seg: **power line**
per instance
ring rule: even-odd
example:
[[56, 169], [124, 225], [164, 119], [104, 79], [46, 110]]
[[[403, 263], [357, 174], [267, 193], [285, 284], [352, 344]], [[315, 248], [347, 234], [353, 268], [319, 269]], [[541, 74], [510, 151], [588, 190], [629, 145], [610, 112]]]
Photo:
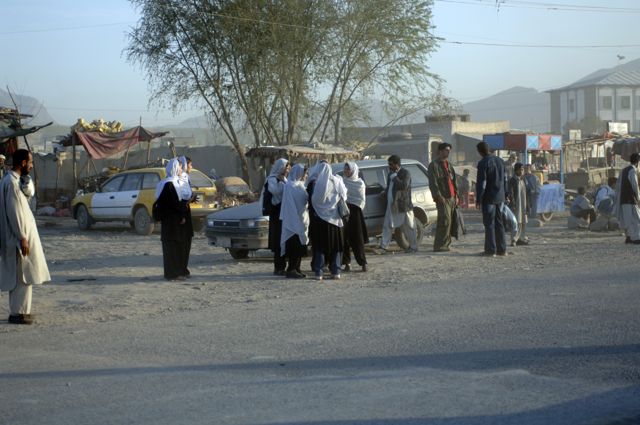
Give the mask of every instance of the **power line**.
[[568, 48], [572, 49], [583, 48], [633, 48], [640, 47], [640, 43], [632, 44], [610, 45], [567, 45], [535, 44], [513, 43], [498, 43], [478, 42], [464, 41], [448, 40], [443, 38], [439, 38], [438, 41], [449, 44], [470, 45], [496, 47], [507, 47], [530, 48], [561, 48], [559, 49]]
[[624, 8], [604, 6], [595, 6], [568, 4], [551, 3], [545, 2], [523, 1], [511, 0], [507, 1], [485, 0], [433, 0], [442, 3], [461, 4], [466, 5], [483, 6], [495, 8], [499, 10], [502, 8], [509, 8], [532, 9], [556, 11], [586, 12], [609, 13], [640, 13], [640, 9], [634, 8]]
[[4, 32], [0, 32], [0, 35], [10, 35], [21, 34], [36, 33], [49, 32], [66, 31], [82, 29], [91, 29], [101, 27], [118, 26], [135, 24], [135, 22], [118, 22], [116, 23], [112, 23], [98, 24], [78, 26], [64, 27], [41, 29], [25, 30]]

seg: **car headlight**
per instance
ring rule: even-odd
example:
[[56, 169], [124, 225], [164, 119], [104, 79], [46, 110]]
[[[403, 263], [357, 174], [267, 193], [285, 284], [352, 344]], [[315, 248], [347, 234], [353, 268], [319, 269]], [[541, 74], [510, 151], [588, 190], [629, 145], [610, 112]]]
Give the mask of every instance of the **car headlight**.
[[258, 219], [246, 219], [241, 221], [240, 225], [243, 227], [255, 228], [256, 227], [268, 227], [269, 223], [268, 224], [268, 220]]
[[212, 219], [207, 219], [207, 226], [210, 227], [214, 227], [214, 220]]

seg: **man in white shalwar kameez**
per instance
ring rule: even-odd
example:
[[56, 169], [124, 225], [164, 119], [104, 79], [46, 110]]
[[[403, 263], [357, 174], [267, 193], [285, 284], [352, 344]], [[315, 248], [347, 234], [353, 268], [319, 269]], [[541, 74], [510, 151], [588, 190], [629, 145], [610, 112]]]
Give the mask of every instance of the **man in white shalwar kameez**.
[[386, 194], [387, 203], [383, 227], [382, 237], [380, 248], [385, 252], [391, 240], [393, 229], [400, 228], [410, 244], [406, 252], [418, 252], [417, 235], [414, 221], [413, 206], [411, 198], [411, 177], [409, 171], [401, 167], [401, 161], [400, 157], [396, 155], [392, 155], [388, 159], [389, 170], [388, 183]]
[[640, 208], [638, 204], [640, 197], [638, 178], [638, 164], [640, 161], [640, 154], [634, 152], [630, 158], [630, 165], [622, 170], [617, 182], [615, 209], [620, 229], [625, 230], [626, 238], [625, 243], [640, 244]]
[[29, 199], [21, 188], [20, 177], [28, 175], [33, 167], [33, 158], [30, 152], [20, 148], [13, 155], [13, 169], [4, 176], [0, 184], [0, 290], [9, 292], [9, 298], [10, 310], [9, 323], [20, 324], [33, 324], [33, 317], [31, 313], [32, 285], [50, 281], [50, 277], [34, 216], [29, 206]]

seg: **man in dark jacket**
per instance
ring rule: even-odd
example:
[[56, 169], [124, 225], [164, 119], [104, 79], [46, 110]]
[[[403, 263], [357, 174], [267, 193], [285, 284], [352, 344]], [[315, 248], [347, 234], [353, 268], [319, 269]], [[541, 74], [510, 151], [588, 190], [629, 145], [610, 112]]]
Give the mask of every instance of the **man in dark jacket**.
[[447, 143], [442, 143], [438, 145], [438, 158], [432, 161], [428, 167], [428, 174], [430, 190], [437, 207], [438, 214], [436, 232], [434, 240], [434, 252], [445, 252], [450, 251], [451, 237], [451, 231], [454, 210], [457, 204], [457, 194], [456, 175], [453, 166], [449, 163], [448, 159], [451, 149], [451, 145]]
[[415, 252], [418, 250], [417, 241], [417, 235], [414, 221], [411, 187], [411, 177], [409, 171], [401, 167], [401, 159], [398, 155], [393, 155], [388, 158], [389, 174], [387, 181], [386, 200], [386, 210], [383, 228], [382, 238], [380, 248], [386, 250], [391, 240], [393, 229], [400, 228], [409, 242], [409, 248], [406, 252]]
[[482, 158], [479, 162], [477, 168], [476, 195], [476, 202], [477, 208], [482, 208], [483, 222], [485, 229], [485, 242], [483, 255], [490, 256], [500, 255], [502, 256], [506, 255], [506, 242], [504, 225], [500, 207], [505, 202], [506, 194], [505, 195], [506, 185], [505, 170], [503, 161], [491, 153], [489, 145], [485, 142], [482, 142], [477, 145], [477, 149]]

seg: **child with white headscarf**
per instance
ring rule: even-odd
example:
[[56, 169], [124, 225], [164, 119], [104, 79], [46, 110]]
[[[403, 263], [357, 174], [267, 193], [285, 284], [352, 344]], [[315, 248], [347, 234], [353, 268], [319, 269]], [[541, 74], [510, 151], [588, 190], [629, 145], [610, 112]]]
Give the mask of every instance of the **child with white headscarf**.
[[181, 171], [181, 167], [177, 159], [173, 157], [166, 166], [166, 177], [159, 182], [156, 188], [156, 199], [154, 205], [154, 218], [161, 222], [161, 237], [163, 252], [164, 277], [168, 280], [184, 280], [186, 276], [188, 257], [185, 256], [187, 243], [193, 235], [191, 223], [188, 219], [188, 211], [187, 202], [181, 201], [179, 193], [180, 189], [179, 178]]
[[346, 162], [344, 166], [343, 180], [347, 190], [347, 196], [346, 200], [349, 211], [349, 217], [344, 226], [344, 250], [342, 256], [343, 271], [351, 271], [351, 251], [352, 249], [357, 263], [362, 267], [362, 271], [367, 271], [367, 263], [364, 249], [364, 245], [368, 242], [368, 235], [363, 213], [366, 197], [364, 181], [359, 176], [359, 172], [358, 165], [354, 162]]
[[307, 277], [300, 270], [302, 257], [306, 255], [308, 240], [309, 213], [307, 209], [308, 197], [304, 184], [306, 170], [303, 165], [297, 164], [291, 168], [283, 192], [282, 205], [280, 215], [282, 222], [281, 247], [281, 254], [288, 259], [287, 278], [302, 278]]
[[312, 223], [316, 228], [312, 231], [314, 235], [314, 248], [313, 269], [317, 280], [323, 280], [323, 269], [325, 262], [329, 263], [332, 279], [340, 279], [340, 259], [343, 248], [343, 239], [342, 228], [344, 224], [337, 206], [341, 199], [346, 200], [347, 190], [341, 177], [333, 175], [330, 165], [326, 163], [318, 163], [317, 175], [311, 196], [311, 203], [317, 219]]

